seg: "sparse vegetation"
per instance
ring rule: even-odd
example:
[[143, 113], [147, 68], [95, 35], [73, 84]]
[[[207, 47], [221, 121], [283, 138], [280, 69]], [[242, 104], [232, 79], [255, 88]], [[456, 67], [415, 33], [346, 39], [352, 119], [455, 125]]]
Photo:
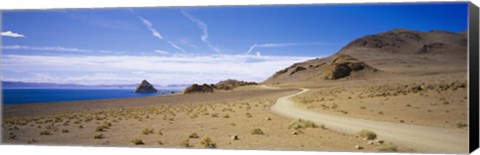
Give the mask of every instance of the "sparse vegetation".
[[200, 142], [200, 144], [207, 148], [216, 148], [216, 143], [215, 143], [208, 137], [203, 137]]
[[106, 130], [106, 129], [110, 128], [106, 125], [99, 125], [101, 126], [97, 126], [95, 130], [97, 132], [105, 132]]
[[289, 124], [288, 128], [299, 129], [310, 128], [308, 127], [313, 128], [317, 128], [318, 126], [314, 123], [310, 121], [301, 119], [298, 119], [293, 121]]
[[395, 145], [391, 143], [384, 145], [377, 148], [378, 151], [387, 152], [396, 152], [398, 151], [398, 147]]
[[458, 128], [462, 128], [467, 127], [467, 124], [466, 123], [462, 121], [458, 121], [456, 124], [457, 129]]
[[142, 130], [142, 134], [146, 135], [151, 134], [155, 133], [154, 132], [154, 129], [152, 128], [145, 128]]
[[200, 137], [196, 134], [198, 133], [193, 132], [195, 133], [190, 134], [189, 137], [190, 138], [198, 138]]
[[256, 128], [252, 130], [251, 129], [251, 134], [254, 135], [263, 135], [264, 133], [260, 128]]
[[374, 131], [367, 130], [363, 130], [358, 133], [359, 136], [368, 140], [372, 140], [376, 139], [377, 136], [376, 133], [372, 132]]
[[47, 130], [40, 132], [40, 135], [51, 135], [51, 132]]
[[180, 147], [191, 147], [191, 145], [189, 143], [189, 139], [186, 139], [182, 141], [178, 144]]
[[98, 133], [94, 135], [94, 139], [102, 139], [106, 137], [102, 134], [102, 133]]
[[145, 144], [142, 139], [135, 139], [131, 140], [131, 144], [132, 143], [135, 145], [144, 145]]
[[14, 133], [10, 132], [9, 137], [11, 139], [16, 139], [16, 135]]

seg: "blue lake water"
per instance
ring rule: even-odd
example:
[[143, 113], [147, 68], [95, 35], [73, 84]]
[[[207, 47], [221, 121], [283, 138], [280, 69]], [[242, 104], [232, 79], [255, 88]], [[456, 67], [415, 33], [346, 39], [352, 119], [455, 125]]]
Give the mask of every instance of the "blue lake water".
[[[134, 90], [128, 89], [2, 89], [3, 104], [6, 105], [19, 104], [36, 103], [51, 102], [68, 101], [87, 100], [102, 99], [125, 98], [142, 97], [153, 96], [166, 95], [162, 93], [150, 93], [146, 94], [138, 93], [134, 93]], [[159, 92], [167, 92], [168, 95], [171, 91], [179, 91], [177, 90], [159, 90]]]

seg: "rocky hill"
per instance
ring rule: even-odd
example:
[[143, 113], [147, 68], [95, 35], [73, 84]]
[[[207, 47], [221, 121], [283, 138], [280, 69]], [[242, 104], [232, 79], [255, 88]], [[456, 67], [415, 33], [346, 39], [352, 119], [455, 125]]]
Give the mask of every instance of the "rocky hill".
[[152, 86], [154, 85], [151, 85], [148, 81], [144, 80], [143, 80], [137, 87], [135, 91], [135, 93], [155, 93], [159, 91]]
[[313, 81], [347, 79], [351, 79], [364, 76], [373, 75], [379, 72], [389, 72], [393, 69], [426, 66], [440, 66], [451, 65], [465, 66], [467, 57], [467, 36], [463, 33], [456, 33], [444, 31], [436, 31], [422, 32], [404, 29], [397, 29], [386, 32], [372, 35], [368, 35], [354, 40], [346, 45], [341, 50], [329, 57], [315, 59], [297, 63], [277, 72], [263, 82], [266, 84], [272, 84], [287, 83], [305, 81]]
[[194, 84], [189, 87], [185, 89], [184, 93], [186, 94], [197, 93], [202, 93], [218, 91], [225, 91], [232, 90], [238, 87], [242, 86], [253, 85], [257, 85], [257, 83], [253, 82], [249, 82], [236, 80], [232, 79], [226, 79], [228, 80], [221, 81], [215, 84], [206, 84], [200, 85], [198, 84]]

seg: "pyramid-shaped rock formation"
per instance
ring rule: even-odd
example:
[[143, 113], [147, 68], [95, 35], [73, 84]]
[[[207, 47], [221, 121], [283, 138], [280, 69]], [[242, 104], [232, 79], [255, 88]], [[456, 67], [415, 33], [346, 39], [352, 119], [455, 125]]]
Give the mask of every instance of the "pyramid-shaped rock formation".
[[153, 87], [153, 85], [148, 82], [149, 81], [143, 80], [137, 87], [135, 91], [135, 93], [155, 93], [159, 91]]

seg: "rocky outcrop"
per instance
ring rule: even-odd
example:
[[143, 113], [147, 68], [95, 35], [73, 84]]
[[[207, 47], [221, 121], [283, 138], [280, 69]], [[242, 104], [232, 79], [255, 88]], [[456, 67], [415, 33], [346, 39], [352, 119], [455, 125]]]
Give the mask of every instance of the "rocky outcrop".
[[377, 71], [378, 70], [374, 68], [365, 63], [347, 55], [340, 55], [334, 59], [329, 65], [327, 69], [327, 74], [324, 79], [330, 80], [334, 80], [342, 78], [349, 76], [352, 72], [357, 72], [365, 70]]
[[221, 81], [214, 85], [216, 89], [227, 90], [232, 90], [238, 87], [242, 86], [253, 85], [257, 85], [257, 83], [255, 82], [239, 81], [240, 80], [230, 79], [226, 79], [228, 80]]
[[184, 94], [199, 93], [206, 93], [213, 92], [218, 90], [223, 91], [228, 90], [226, 91], [232, 90], [238, 87], [242, 86], [253, 85], [257, 85], [257, 83], [256, 82], [252, 82], [242, 81], [231, 79], [226, 79], [228, 80], [221, 81], [215, 84], [205, 84], [201, 85], [197, 84], [194, 84], [189, 87], [185, 89]]
[[135, 91], [135, 93], [155, 93], [159, 91], [152, 86], [154, 85], [151, 85], [148, 81], [144, 80], [143, 80], [137, 87]]
[[216, 86], [212, 85], [204, 84], [202, 85], [194, 84], [189, 87], [185, 89], [184, 94], [199, 93], [207, 93], [212, 92], [214, 91], [214, 87]]

